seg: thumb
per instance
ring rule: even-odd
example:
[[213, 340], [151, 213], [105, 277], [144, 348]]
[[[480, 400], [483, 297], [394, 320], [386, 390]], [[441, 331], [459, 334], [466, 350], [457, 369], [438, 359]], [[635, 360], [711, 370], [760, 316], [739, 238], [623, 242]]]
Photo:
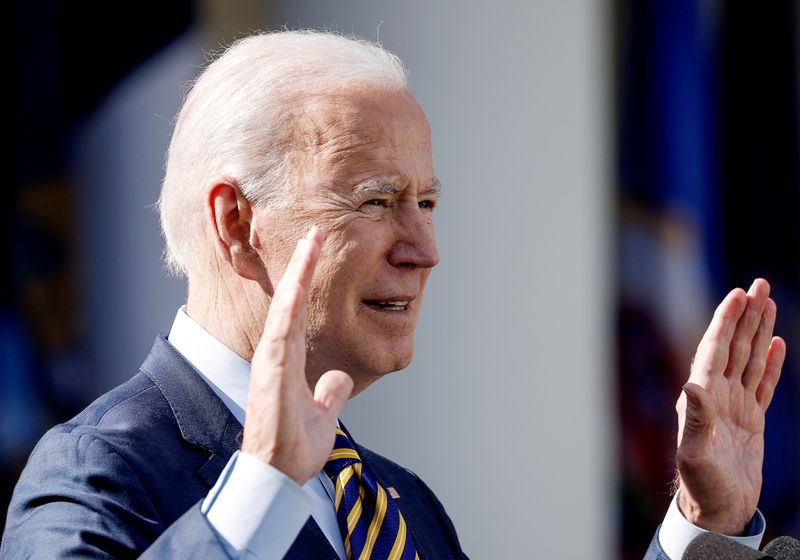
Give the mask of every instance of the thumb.
[[315, 386], [314, 395], [314, 400], [318, 403], [325, 407], [334, 418], [338, 417], [343, 406], [350, 396], [353, 388], [353, 382], [351, 377], [343, 371], [335, 370], [331, 370], [322, 375]]
[[686, 396], [686, 402], [685, 417], [683, 433], [684, 436], [697, 436], [705, 433], [710, 430], [713, 424], [713, 407], [710, 396], [704, 388], [694, 383], [688, 382], [683, 387], [683, 391]]

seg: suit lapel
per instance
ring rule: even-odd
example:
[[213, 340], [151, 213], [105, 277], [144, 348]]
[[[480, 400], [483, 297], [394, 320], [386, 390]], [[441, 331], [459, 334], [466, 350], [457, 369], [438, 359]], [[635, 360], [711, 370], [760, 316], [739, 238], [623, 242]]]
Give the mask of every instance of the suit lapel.
[[198, 470], [197, 474], [209, 488], [215, 483], [217, 478], [231, 456], [239, 447], [242, 428], [240, 424], [189, 363], [161, 334], [155, 341], [151, 351], [141, 368], [161, 391], [171, 408], [181, 434], [185, 440], [206, 450], [211, 454], [208, 461]]
[[[156, 339], [152, 349], [141, 369], [161, 391], [171, 408], [182, 437], [188, 442], [198, 446], [209, 452], [209, 459], [196, 471], [199, 477], [209, 489], [213, 486], [232, 455], [241, 447], [242, 426], [186, 359], [161, 334]], [[338, 556], [314, 520], [310, 516], [285, 558], [307, 559], [314, 558], [338, 560]]]

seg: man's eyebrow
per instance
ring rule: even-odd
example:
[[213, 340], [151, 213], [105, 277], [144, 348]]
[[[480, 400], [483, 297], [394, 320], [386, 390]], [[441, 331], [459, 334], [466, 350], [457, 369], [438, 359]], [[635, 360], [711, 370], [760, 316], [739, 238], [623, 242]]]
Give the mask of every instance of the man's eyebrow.
[[361, 192], [377, 193], [382, 194], [393, 194], [402, 190], [402, 186], [395, 182], [388, 180], [375, 179], [373, 180], [369, 180], [359, 184], [354, 188], [354, 192], [360, 193]]
[[[359, 193], [363, 193], [394, 194], [403, 190], [403, 186], [399, 182], [395, 182], [391, 180], [386, 180], [377, 179], [373, 180], [369, 180], [359, 184], [354, 188], [354, 192]], [[428, 196], [432, 195], [437, 196], [442, 192], [442, 183], [437, 179], [419, 194]]]
[[436, 178], [433, 183], [419, 194], [426, 195], [430, 195], [439, 196], [442, 191], [442, 183]]

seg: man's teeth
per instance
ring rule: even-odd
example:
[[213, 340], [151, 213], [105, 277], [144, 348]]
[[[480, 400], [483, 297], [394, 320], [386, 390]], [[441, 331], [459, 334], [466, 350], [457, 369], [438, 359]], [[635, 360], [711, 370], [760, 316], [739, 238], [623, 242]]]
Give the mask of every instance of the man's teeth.
[[409, 301], [392, 301], [388, 302], [375, 302], [373, 305], [389, 310], [400, 310], [404, 309], [408, 305]]

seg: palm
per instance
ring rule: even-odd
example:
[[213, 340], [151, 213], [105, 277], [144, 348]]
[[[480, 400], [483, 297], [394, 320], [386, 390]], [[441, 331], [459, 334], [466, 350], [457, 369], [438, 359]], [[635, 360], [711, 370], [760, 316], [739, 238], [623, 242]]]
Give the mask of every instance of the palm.
[[747, 295], [741, 290], [734, 290], [719, 307], [699, 347], [689, 380], [677, 405], [679, 417], [678, 465], [681, 490], [681, 509], [690, 520], [705, 528], [731, 534], [741, 531], [755, 512], [761, 489], [764, 442], [764, 416], [778, 379], [785, 352], [783, 340], [771, 337], [775, 319], [775, 303], [768, 297], [769, 287], [765, 281], [757, 280]]

